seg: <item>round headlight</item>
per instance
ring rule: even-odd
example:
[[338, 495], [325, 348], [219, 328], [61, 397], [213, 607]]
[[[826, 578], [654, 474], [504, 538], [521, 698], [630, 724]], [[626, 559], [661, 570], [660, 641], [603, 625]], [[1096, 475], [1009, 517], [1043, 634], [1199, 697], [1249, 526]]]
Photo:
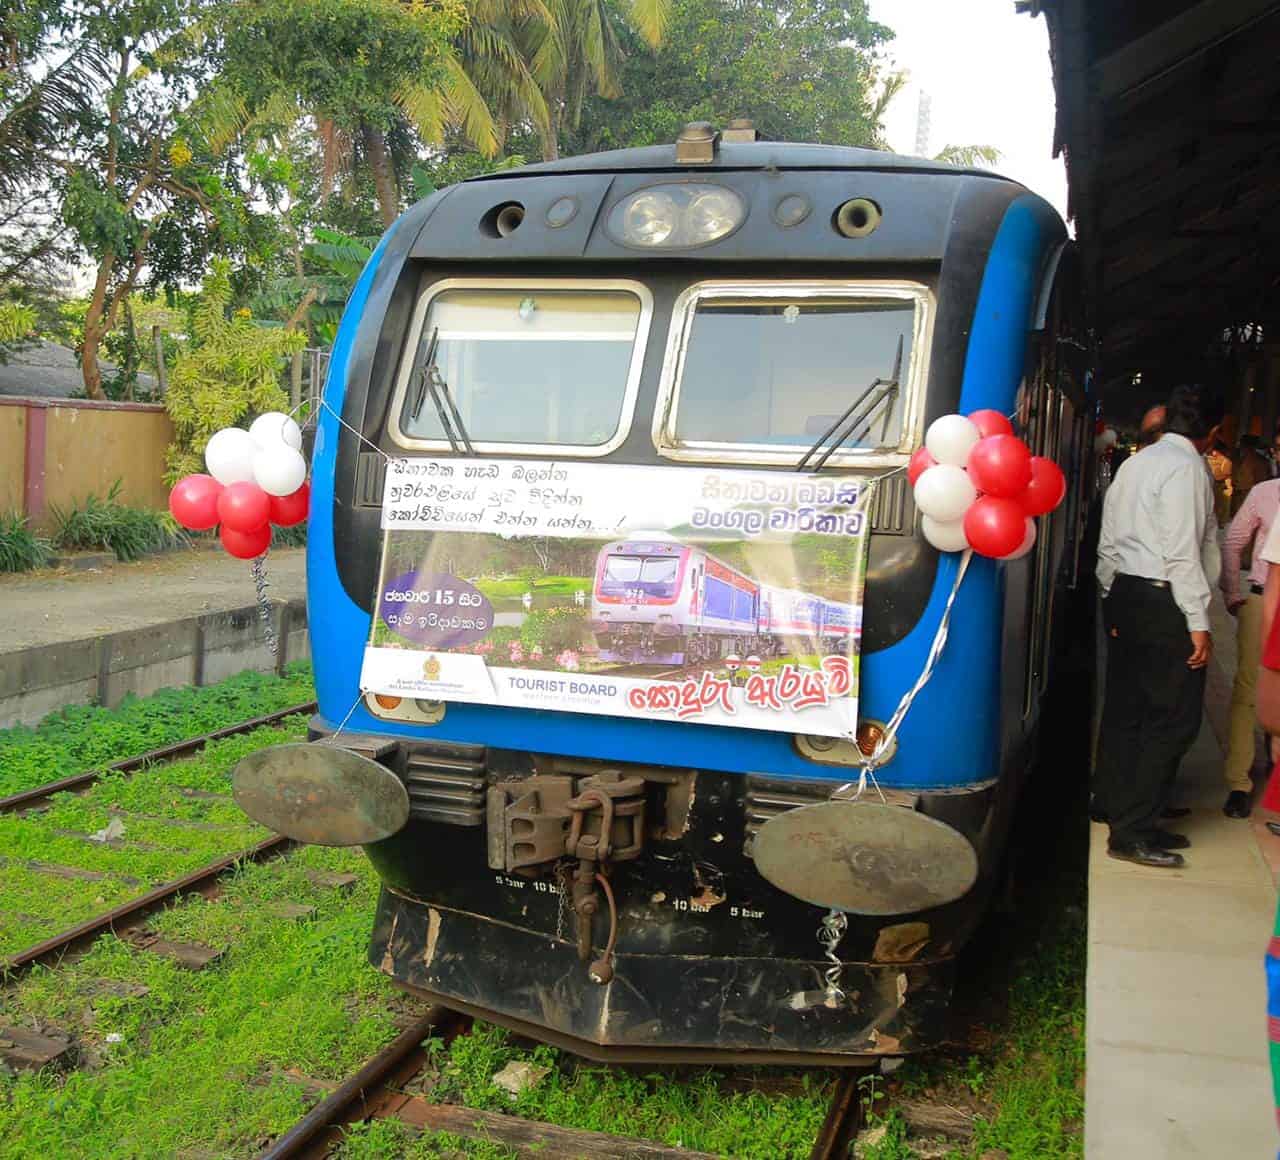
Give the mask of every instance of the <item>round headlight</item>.
[[726, 235], [735, 227], [740, 219], [741, 203], [734, 194], [725, 189], [712, 189], [695, 196], [690, 202], [687, 214], [687, 229], [692, 241], [711, 241]]
[[608, 232], [618, 241], [625, 245], [641, 248], [679, 249], [702, 245], [718, 240], [731, 234], [745, 220], [747, 208], [742, 198], [731, 189], [710, 183], [672, 182], [639, 190], [626, 197], [615, 206], [609, 217]]
[[678, 226], [678, 210], [675, 200], [668, 194], [656, 190], [640, 193], [629, 200], [623, 212], [622, 231], [624, 238], [633, 245], [662, 246], [672, 235]]

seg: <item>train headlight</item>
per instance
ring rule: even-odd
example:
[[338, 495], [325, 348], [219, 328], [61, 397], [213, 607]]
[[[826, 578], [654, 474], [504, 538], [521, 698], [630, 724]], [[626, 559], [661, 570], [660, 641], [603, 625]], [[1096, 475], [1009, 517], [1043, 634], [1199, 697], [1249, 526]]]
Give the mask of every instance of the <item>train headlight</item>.
[[729, 236], [746, 217], [746, 204], [738, 194], [725, 187], [707, 183], [669, 183], [640, 190], [624, 198], [612, 211], [608, 224], [610, 234], [625, 245], [647, 249], [679, 249], [702, 245]]
[[621, 233], [624, 240], [633, 245], [649, 247], [657, 247], [665, 245], [675, 232], [679, 222], [679, 210], [675, 201], [670, 195], [658, 190], [653, 190], [634, 195], [621, 206]]

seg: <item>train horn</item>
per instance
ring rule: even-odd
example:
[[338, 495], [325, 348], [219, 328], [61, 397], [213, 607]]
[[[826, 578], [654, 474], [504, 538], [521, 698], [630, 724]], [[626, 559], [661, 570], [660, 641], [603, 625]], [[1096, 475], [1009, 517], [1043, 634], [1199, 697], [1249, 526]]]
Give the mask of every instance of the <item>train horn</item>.
[[509, 203], [498, 210], [494, 220], [494, 227], [499, 237], [508, 237], [518, 229], [524, 220], [525, 212], [524, 207], [517, 203]]
[[854, 198], [843, 203], [836, 211], [834, 222], [837, 232], [848, 238], [862, 238], [874, 232], [881, 222], [882, 214], [880, 208], [875, 202], [865, 198]]

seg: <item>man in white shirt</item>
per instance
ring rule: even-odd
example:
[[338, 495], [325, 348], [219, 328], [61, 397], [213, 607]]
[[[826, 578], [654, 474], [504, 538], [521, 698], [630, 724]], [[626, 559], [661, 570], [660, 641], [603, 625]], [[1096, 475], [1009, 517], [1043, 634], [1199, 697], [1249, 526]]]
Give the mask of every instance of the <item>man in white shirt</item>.
[[1106, 688], [1095, 775], [1094, 812], [1110, 822], [1109, 855], [1155, 867], [1178, 868], [1185, 862], [1175, 851], [1191, 845], [1186, 837], [1160, 828], [1157, 822], [1166, 808], [1179, 764], [1199, 731], [1207, 666], [1212, 650], [1208, 612], [1218, 556], [1212, 482], [1196, 442], [1203, 444], [1210, 430], [1198, 391], [1179, 387], [1168, 402], [1162, 438], [1124, 463], [1106, 493], [1096, 573], [1102, 597], [1108, 648]]

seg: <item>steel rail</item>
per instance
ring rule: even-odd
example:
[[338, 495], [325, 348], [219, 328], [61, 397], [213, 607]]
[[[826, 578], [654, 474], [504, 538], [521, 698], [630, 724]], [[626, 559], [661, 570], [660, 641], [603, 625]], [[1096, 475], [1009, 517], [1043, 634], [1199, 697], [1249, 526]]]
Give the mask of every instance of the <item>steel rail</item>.
[[292, 1128], [259, 1154], [258, 1160], [294, 1160], [308, 1155], [324, 1134], [350, 1120], [365, 1103], [367, 1095], [374, 1093], [398, 1067], [404, 1063], [434, 1031], [458, 1017], [457, 1013], [441, 1006], [433, 1006], [301, 1118]]
[[859, 1080], [866, 1073], [852, 1070], [843, 1072], [837, 1081], [832, 1100], [808, 1160], [842, 1160], [850, 1155], [850, 1148], [854, 1137], [862, 1125], [863, 1111], [858, 1089]]
[[0, 979], [8, 983], [38, 964], [54, 962], [70, 951], [87, 944], [118, 925], [126, 925], [156, 910], [164, 908], [187, 895], [201, 891], [243, 862], [262, 862], [286, 853], [298, 843], [282, 835], [273, 835], [254, 846], [223, 857], [181, 877], [159, 886], [98, 916], [86, 920], [13, 956], [0, 960]]
[[150, 764], [198, 752], [211, 742], [246, 733], [258, 728], [275, 723], [289, 716], [317, 711], [317, 702], [309, 701], [208, 733], [160, 747], [139, 755], [116, 762], [99, 769], [86, 771], [0, 798], [0, 814], [13, 812], [41, 801], [57, 793], [80, 789], [91, 785], [107, 773], [116, 772], [134, 772]]

